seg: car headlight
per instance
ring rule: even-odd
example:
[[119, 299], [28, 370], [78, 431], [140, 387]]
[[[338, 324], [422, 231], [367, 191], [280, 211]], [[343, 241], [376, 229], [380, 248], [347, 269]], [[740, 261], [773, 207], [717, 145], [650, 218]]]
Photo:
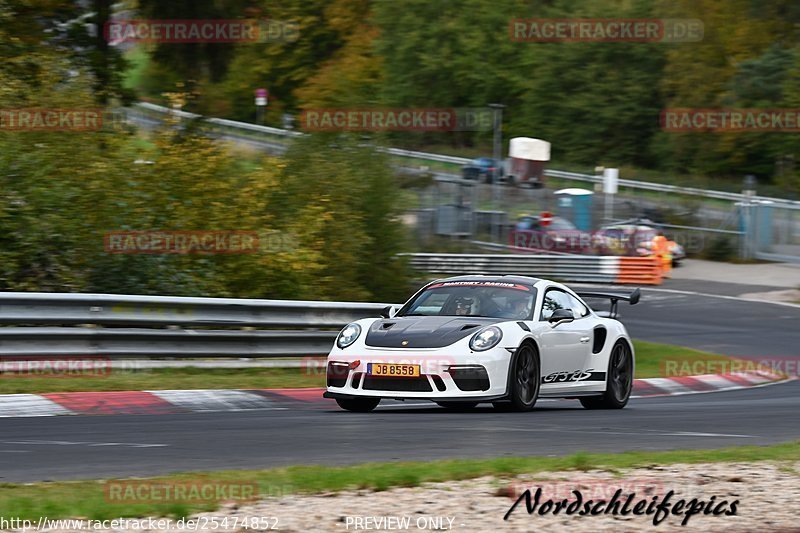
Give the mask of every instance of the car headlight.
[[497, 326], [490, 326], [479, 331], [470, 339], [469, 346], [471, 350], [478, 351], [484, 351], [492, 348], [496, 346], [502, 338], [502, 331]]
[[337, 338], [336, 344], [340, 349], [344, 349], [354, 343], [359, 336], [361, 332], [361, 327], [355, 323], [351, 323], [342, 330]]

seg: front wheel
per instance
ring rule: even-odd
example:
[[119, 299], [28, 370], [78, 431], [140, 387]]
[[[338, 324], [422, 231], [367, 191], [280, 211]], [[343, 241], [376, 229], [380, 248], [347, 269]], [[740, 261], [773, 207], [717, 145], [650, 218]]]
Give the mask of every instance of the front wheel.
[[345, 399], [337, 398], [336, 401], [340, 408], [348, 411], [357, 412], [368, 412], [374, 410], [380, 402], [380, 398], [359, 398]]
[[606, 391], [600, 396], [581, 398], [580, 402], [586, 409], [621, 409], [627, 404], [632, 390], [633, 378], [633, 359], [631, 350], [625, 341], [619, 340], [613, 347], [609, 361]]
[[527, 343], [518, 348], [512, 363], [513, 367], [510, 375], [509, 394], [510, 404], [503, 404], [512, 410], [519, 412], [532, 410], [538, 398], [540, 381], [540, 361], [538, 352], [533, 345]]

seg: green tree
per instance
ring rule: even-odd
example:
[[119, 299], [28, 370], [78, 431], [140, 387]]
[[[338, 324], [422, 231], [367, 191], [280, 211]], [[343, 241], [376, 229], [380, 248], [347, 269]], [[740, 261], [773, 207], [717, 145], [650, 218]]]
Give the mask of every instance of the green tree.
[[325, 299], [336, 298], [395, 301], [407, 297], [409, 274], [404, 261], [396, 257], [398, 253], [404, 251], [405, 239], [404, 227], [399, 219], [398, 190], [387, 158], [368, 147], [360, 146], [356, 139], [325, 134], [309, 136], [295, 142], [285, 157], [286, 161], [276, 192], [276, 202], [281, 208], [276, 217], [285, 223], [302, 214], [312, 213], [319, 223], [310, 240], [298, 243], [302, 247], [316, 251], [323, 265], [316, 282], [307, 289]]

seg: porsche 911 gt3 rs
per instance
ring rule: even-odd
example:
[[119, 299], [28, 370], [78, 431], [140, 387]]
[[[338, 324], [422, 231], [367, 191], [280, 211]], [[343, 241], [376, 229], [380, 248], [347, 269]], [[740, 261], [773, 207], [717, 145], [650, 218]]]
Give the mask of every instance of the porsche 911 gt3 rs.
[[[425, 399], [451, 409], [468, 409], [482, 402], [491, 402], [496, 408], [520, 411], [531, 410], [539, 397], [577, 398], [588, 409], [619, 409], [627, 404], [632, 389], [635, 361], [633, 344], [623, 324], [615, 318], [618, 300], [638, 303], [639, 289], [626, 294], [603, 292], [577, 292], [558, 282], [521, 276], [483, 276], [475, 275], [436, 280], [426, 285], [398, 310], [390, 307], [384, 310], [383, 317], [358, 320], [342, 328], [327, 359], [327, 398], [334, 398], [344, 410], [364, 412], [374, 409], [382, 399]], [[582, 297], [609, 299], [611, 303], [610, 316], [600, 316], [583, 301]]]

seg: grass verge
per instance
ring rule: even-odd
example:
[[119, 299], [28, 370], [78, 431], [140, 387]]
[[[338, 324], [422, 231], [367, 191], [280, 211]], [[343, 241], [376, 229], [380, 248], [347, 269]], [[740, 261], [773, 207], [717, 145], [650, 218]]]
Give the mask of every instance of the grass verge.
[[686, 375], [712, 373], [726, 365], [716, 365], [715, 362], [732, 361], [732, 358], [720, 355], [673, 345], [664, 344], [641, 341], [633, 341], [636, 355], [636, 378], [674, 377], [676, 371], [681, 375]]
[[[29, 375], [8, 373], [0, 374], [0, 394], [29, 393], [122, 391], [137, 390], [188, 389], [245, 389], [325, 387], [324, 369], [311, 368], [254, 368], [232, 369], [182, 368], [168, 368], [166, 369], [112, 370], [101, 375], [74, 375], [59, 377], [45, 374]], [[702, 373], [715, 361], [731, 360], [723, 356], [676, 346], [639, 341], [635, 341], [635, 346], [637, 361], [636, 378], [662, 377], [667, 364], [677, 365], [683, 376], [687, 372]], [[703, 364], [692, 365], [696, 360]]]
[[112, 369], [105, 375], [67, 376], [61, 377], [28, 376], [8, 374], [0, 374], [0, 394], [22, 393], [126, 391], [135, 390], [210, 389], [242, 389], [323, 387], [325, 383], [324, 369], [286, 368], [258, 368], [226, 369], [190, 368], [167, 368], [163, 369], [120, 370]]
[[[504, 477], [550, 471], [583, 471], [591, 469], [615, 470], [627, 468], [686, 463], [777, 461], [800, 461], [800, 441], [765, 447], [750, 446], [719, 449], [652, 452], [629, 452], [618, 454], [597, 454], [581, 453], [560, 457], [533, 457], [447, 460], [430, 462], [375, 463], [339, 467], [317, 466], [298, 466], [256, 471], [226, 471], [211, 473], [189, 473], [149, 479], [145, 482], [187, 484], [257, 484], [261, 496], [338, 491], [352, 489], [385, 490], [392, 487], [413, 487], [425, 482], [471, 479], [484, 476]], [[79, 481], [24, 484], [0, 484], [0, 516], [36, 520], [40, 517], [107, 519], [118, 517], [134, 517], [157, 516], [178, 518], [202, 511], [212, 511], [219, 507], [219, 500], [200, 503], [119, 503], [108, 501], [104, 481]]]

